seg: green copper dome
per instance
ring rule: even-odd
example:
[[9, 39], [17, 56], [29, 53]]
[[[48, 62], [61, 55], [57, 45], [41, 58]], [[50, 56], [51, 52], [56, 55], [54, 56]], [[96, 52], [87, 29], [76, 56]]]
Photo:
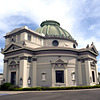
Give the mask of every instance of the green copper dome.
[[45, 35], [45, 37], [54, 37], [65, 38], [69, 39], [74, 40], [72, 37], [67, 31], [60, 27], [60, 23], [59, 23], [56, 21], [51, 20], [47, 20], [43, 22], [39, 25], [42, 27], [37, 28], [35, 31], [39, 33], [44, 33]]

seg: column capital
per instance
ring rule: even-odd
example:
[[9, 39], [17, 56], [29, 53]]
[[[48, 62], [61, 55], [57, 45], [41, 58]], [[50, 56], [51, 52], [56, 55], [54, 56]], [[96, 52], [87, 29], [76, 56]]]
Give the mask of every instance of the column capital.
[[6, 63], [9, 61], [6, 59], [3, 60], [5, 64]]
[[32, 61], [37, 61], [37, 58], [36, 57], [32, 57]]
[[27, 60], [28, 57], [26, 56], [22, 56], [21, 55], [20, 60]]
[[85, 58], [84, 60], [86, 61], [90, 61], [92, 59], [90, 58]]

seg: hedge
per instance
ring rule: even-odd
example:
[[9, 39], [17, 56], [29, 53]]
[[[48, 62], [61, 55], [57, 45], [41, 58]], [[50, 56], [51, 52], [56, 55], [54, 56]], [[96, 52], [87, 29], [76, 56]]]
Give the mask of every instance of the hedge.
[[[40, 91], [53, 90], [72, 90], [76, 89], [74, 90], [79, 89], [87, 89], [100, 88], [100, 85], [97, 85], [93, 86], [81, 86], [67, 87], [34, 87], [30, 88], [32, 87], [22, 88], [13, 88], [9, 91]], [[9, 89], [8, 88], [8, 90], [9, 90]]]
[[100, 88], [100, 85], [90, 86], [78, 86], [64, 87], [34, 87], [20, 88], [20, 87], [16, 85], [12, 85], [11, 83], [4, 83], [4, 84], [0, 86], [0, 90], [4, 90], [13, 91], [40, 91], [53, 90], [68, 90], [81, 89], [89, 89], [96, 88]]

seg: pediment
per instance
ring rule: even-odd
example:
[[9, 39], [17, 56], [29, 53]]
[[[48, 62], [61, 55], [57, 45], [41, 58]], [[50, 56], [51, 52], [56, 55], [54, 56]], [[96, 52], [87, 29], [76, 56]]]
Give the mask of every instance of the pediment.
[[64, 63], [64, 61], [60, 59], [59, 59], [55, 62], [58, 63]]
[[55, 63], [62, 63], [60, 64], [65, 63], [67, 64], [67, 61], [65, 61], [61, 59], [57, 59], [56, 61], [52, 62], [53, 63], [57, 64]]
[[98, 52], [94, 45], [90, 48], [91, 51], [97, 54], [98, 54]]
[[23, 47], [16, 44], [11, 44], [8, 46], [4, 48], [6, 49], [3, 49], [2, 53], [9, 52], [10, 51], [17, 50], [22, 48]]

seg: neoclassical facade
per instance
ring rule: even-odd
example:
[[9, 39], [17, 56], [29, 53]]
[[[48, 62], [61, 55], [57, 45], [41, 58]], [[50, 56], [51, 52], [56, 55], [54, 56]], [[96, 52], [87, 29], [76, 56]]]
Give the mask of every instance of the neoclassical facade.
[[87, 45], [86, 48], [78, 49], [77, 48], [78, 44], [68, 32], [62, 28], [61, 28], [59, 23], [55, 21], [51, 20], [47, 20], [43, 22], [42, 22], [39, 28], [34, 31], [25, 26], [21, 28], [17, 28], [10, 32], [6, 34], [5, 39], [5, 47], [6, 48], [2, 49], [2, 54], [4, 54], [4, 61], [3, 82], [9, 82], [15, 85], [19, 85], [21, 87], [30, 87], [43, 86], [48, 87], [67, 86], [88, 86], [98, 84], [98, 76], [97, 65], [97, 61], [96, 57], [98, 56], [98, 52], [95, 47], [93, 43], [91, 45]]

